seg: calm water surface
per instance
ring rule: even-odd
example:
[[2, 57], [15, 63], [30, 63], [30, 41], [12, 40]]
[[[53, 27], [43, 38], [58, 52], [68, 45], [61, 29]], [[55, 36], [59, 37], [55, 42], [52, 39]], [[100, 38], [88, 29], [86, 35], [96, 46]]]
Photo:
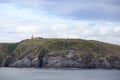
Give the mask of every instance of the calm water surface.
[[0, 80], [120, 80], [120, 70], [103, 70], [99, 69], [91, 70], [81, 70], [73, 69], [75, 70], [65, 69], [61, 69], [63, 70], [59, 69], [60, 70], [54, 69], [43, 69], [27, 68], [0, 68]]

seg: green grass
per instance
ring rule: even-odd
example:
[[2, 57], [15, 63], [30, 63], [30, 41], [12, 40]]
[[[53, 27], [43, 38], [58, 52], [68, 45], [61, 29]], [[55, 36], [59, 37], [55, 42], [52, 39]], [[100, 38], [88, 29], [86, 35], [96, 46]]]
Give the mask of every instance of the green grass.
[[105, 43], [97, 41], [93, 41], [78, 39], [50, 39], [44, 38], [46, 39], [27, 39], [22, 41], [18, 43], [11, 43], [7, 44], [9, 43], [0, 44], [0, 54], [3, 60], [7, 55], [12, 54], [14, 54], [16, 57], [16, 59], [19, 59], [23, 57], [28, 54], [33, 56], [34, 57], [39, 54], [41, 50], [45, 49], [47, 51], [45, 55], [54, 56], [64, 56], [68, 53], [70, 49], [75, 49], [75, 51], [74, 55], [78, 57], [79, 57], [84, 54], [89, 54], [93, 56], [94, 57], [106, 57], [112, 55], [120, 55], [120, 46], [107, 43]]

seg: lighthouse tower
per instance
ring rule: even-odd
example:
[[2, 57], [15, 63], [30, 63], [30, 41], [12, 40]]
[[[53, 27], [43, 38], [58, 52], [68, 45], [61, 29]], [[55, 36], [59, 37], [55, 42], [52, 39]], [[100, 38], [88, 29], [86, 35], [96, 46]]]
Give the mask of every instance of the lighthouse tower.
[[34, 39], [33, 33], [31, 39]]

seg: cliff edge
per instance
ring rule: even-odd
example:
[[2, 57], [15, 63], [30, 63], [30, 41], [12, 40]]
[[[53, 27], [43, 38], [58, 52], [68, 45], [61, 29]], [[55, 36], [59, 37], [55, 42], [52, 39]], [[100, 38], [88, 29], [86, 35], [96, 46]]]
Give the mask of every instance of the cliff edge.
[[27, 67], [46, 68], [80, 68], [91, 69], [99, 68], [106, 69], [120, 69], [120, 46], [118, 45], [111, 44], [97, 41], [90, 40], [74, 39], [47, 39], [41, 38], [39, 39], [30, 39], [24, 40], [18, 43], [0, 43], [0, 66], [9, 67]]

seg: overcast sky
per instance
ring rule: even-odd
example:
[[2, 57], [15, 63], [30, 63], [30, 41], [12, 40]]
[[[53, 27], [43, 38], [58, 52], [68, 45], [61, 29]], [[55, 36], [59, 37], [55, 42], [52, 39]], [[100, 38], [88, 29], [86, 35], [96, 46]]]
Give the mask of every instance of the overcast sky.
[[0, 0], [0, 42], [14, 42], [29, 38], [31, 38], [32, 34], [35, 36], [39, 36], [49, 38], [76, 38], [97, 40], [105, 42], [115, 43], [116, 44], [120, 44], [120, 0]]

